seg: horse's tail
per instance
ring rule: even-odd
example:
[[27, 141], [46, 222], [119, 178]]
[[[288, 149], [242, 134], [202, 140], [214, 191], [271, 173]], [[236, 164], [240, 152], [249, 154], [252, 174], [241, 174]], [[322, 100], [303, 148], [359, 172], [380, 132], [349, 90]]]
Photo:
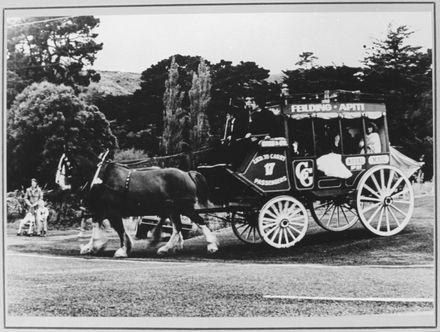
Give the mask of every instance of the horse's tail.
[[196, 171], [189, 171], [188, 173], [191, 179], [193, 180], [196, 185], [196, 191], [197, 197], [199, 204], [206, 206], [208, 205], [208, 193], [209, 191], [207, 182], [204, 176], [200, 173]]

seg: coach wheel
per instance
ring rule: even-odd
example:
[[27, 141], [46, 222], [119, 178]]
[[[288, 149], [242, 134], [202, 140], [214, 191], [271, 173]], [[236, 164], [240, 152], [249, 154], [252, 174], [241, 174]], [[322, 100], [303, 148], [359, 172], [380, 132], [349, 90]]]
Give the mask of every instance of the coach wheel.
[[258, 223], [260, 234], [266, 243], [275, 248], [288, 248], [294, 245], [304, 237], [308, 226], [308, 221], [307, 212], [303, 204], [294, 198], [289, 196], [278, 196], [271, 199], [264, 205], [259, 214]]
[[372, 168], [365, 173], [358, 184], [356, 198], [357, 209], [361, 222], [368, 230], [377, 235], [384, 236], [390, 236], [399, 233], [408, 223], [412, 215], [414, 208], [414, 193], [410, 182], [400, 170], [392, 166], [386, 165], [380, 165]]
[[318, 225], [326, 230], [336, 232], [347, 230], [356, 224], [359, 218], [355, 208], [349, 204], [345, 198], [342, 199], [315, 201], [310, 206], [311, 215]]
[[243, 212], [232, 212], [230, 217], [232, 229], [235, 235], [243, 242], [247, 244], [258, 244], [263, 242], [258, 229], [258, 212], [248, 211]]

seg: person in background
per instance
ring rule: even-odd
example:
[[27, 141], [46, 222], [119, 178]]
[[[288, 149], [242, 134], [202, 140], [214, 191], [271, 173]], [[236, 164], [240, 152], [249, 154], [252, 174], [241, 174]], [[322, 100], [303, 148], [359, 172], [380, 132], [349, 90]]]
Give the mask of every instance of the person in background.
[[39, 211], [40, 206], [42, 206], [43, 197], [43, 193], [41, 189], [38, 185], [37, 181], [34, 177], [31, 181], [31, 186], [26, 189], [25, 196], [25, 203], [27, 207], [29, 213], [31, 213], [35, 219], [36, 227], [36, 234], [44, 236], [44, 230], [41, 229], [41, 217]]

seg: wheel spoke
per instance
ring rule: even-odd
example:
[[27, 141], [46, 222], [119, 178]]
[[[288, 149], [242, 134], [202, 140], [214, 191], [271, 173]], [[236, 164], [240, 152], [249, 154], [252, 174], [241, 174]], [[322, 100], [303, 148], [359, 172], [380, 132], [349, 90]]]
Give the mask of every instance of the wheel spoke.
[[315, 211], [323, 207], [325, 207], [329, 205], [329, 203], [327, 202], [324, 203], [319, 205], [315, 207], [314, 206]]
[[381, 207], [381, 212], [379, 217], [378, 224], [376, 230], [379, 231], [380, 231], [380, 227], [382, 222], [382, 219], [384, 211], [384, 207]]
[[325, 211], [320, 217], [319, 220], [320, 218], [320, 220], [324, 218], [325, 214], [326, 215], [333, 205], [334, 204], [326, 204], [328, 205]]
[[380, 169], [380, 176], [381, 192], [382, 192], [386, 189], [385, 182], [384, 173], [384, 169], [382, 169], [384, 168]]
[[244, 230], [240, 232], [240, 235], [242, 235], [252, 226], [248, 225], [244, 228]]
[[381, 203], [381, 202], [377, 203], [371, 205], [365, 209], [361, 211], [362, 213], [363, 214], [364, 214], [369, 211], [382, 204]]
[[339, 222], [340, 218], [339, 209], [340, 209], [338, 205], [337, 208], [337, 227], [340, 227], [340, 220]]
[[296, 240], [296, 236], [294, 236], [294, 235], [291, 231], [289, 227], [287, 228], [286, 228], [288, 233], [289, 233], [295, 243]]
[[267, 237], [268, 236], [274, 232], [278, 227], [279, 226], [274, 226], [274, 227], [270, 229], [270, 230], [266, 232]]
[[362, 201], [381, 202], [381, 200], [377, 198], [362, 196], [361, 194], [360, 199]]
[[301, 216], [299, 216], [295, 218], [288, 218], [289, 222], [293, 222], [297, 220], [302, 220], [303, 218], [302, 214]]
[[333, 205], [334, 207], [330, 216], [327, 223], [327, 225], [328, 227], [331, 222], [333, 218], [333, 216], [337, 206], [335, 205]]
[[404, 216], [406, 217], [408, 215], [400, 209], [398, 208], [393, 204], [391, 204], [390, 207], [394, 208], [396, 210]]
[[352, 207], [347, 204], [344, 204], [344, 208], [345, 207], [347, 211], [356, 216], [357, 216], [357, 214]]
[[294, 209], [293, 211], [291, 210], [287, 213], [285, 217], [288, 218], [290, 218], [301, 213], [301, 210], [299, 209]]
[[284, 229], [284, 234], [286, 243], [285, 241], [285, 243], [288, 244], [290, 242], [288, 236], [287, 229]]
[[393, 203], [409, 204], [412, 204], [412, 201], [397, 200], [393, 200]]
[[302, 232], [296, 228], [292, 225], [289, 225], [288, 227], [294, 230], [299, 234]]
[[289, 224], [301, 227], [305, 226], [304, 225], [304, 223], [294, 222], [290, 222]]
[[266, 214], [274, 218], [275, 219], [279, 218], [277, 216], [277, 215], [270, 211], [269, 212], [269, 208], [266, 212]]
[[276, 206], [277, 206], [278, 214], [280, 215], [283, 211], [283, 205], [281, 201], [279, 201]]
[[267, 218], [269, 217], [263, 217], [263, 222], [272, 223], [276, 223], [277, 221], [277, 219]]
[[387, 228], [387, 232], [390, 232], [390, 225], [388, 213], [388, 207], [385, 207], [385, 216]]
[[276, 230], [278, 230], [274, 232], [273, 235], [270, 240], [273, 242], [275, 238], [279, 235], [280, 231], [280, 230], [277, 226]]
[[394, 220], [397, 224], [399, 227], [400, 225], [400, 223], [394, 212], [391, 210], [392, 209], [388, 207], [388, 209]]
[[381, 192], [382, 188], [381, 187], [378, 183], [375, 174], [374, 176], [374, 172], [371, 176], [371, 180], [372, 179], [375, 186], [376, 186], [377, 192]]
[[382, 206], [378, 206], [380, 207], [372, 214], [367, 222], [367, 224], [371, 224], [371, 222], [380, 210], [381, 210]]
[[284, 207], [282, 212], [283, 214], [287, 214], [289, 211], [289, 203], [291, 202], [287, 201], [284, 203]]
[[343, 208], [342, 207], [341, 205], [341, 211], [345, 219], [347, 224], [350, 224], [349, 220], [346, 214], [345, 213]]
[[364, 186], [364, 188], [368, 190], [371, 193], [378, 198], [380, 198], [380, 195], [371, 188], [365, 183]]
[[270, 224], [266, 225], [263, 225], [262, 228], [264, 230], [268, 229], [272, 229], [278, 227], [278, 224]]
[[399, 185], [404, 179], [403, 177], [400, 177], [393, 186], [390, 191], [390, 194], [394, 194], [393, 193]]
[[280, 229], [278, 241], [278, 245], [281, 245], [283, 236], [284, 234], [284, 229]]
[[405, 189], [397, 193], [392, 195], [391, 197], [394, 198], [398, 196], [403, 195], [405, 193], [410, 192], [410, 189], [409, 188], [405, 188]]
[[389, 191], [391, 188], [392, 181], [394, 178], [395, 172], [392, 168], [390, 171], [388, 182], [386, 188]]

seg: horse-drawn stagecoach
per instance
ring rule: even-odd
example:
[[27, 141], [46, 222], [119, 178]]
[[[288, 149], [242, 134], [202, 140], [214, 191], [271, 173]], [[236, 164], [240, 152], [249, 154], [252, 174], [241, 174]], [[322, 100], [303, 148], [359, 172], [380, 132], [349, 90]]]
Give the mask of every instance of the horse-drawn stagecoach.
[[[318, 96], [288, 96], [280, 104], [269, 105], [284, 125], [284, 136], [270, 138], [262, 136], [248, 138], [245, 152], [234, 167], [229, 163], [199, 165], [196, 170], [203, 175], [208, 185], [209, 198], [214, 205], [196, 208], [191, 215], [214, 214], [229, 221], [235, 234], [246, 243], [258, 243], [263, 241], [275, 248], [287, 248], [293, 246], [305, 236], [309, 221], [307, 209], [309, 209], [313, 218], [320, 226], [329, 231], [344, 231], [360, 221], [369, 231], [377, 235], [386, 236], [397, 234], [406, 226], [413, 212], [414, 198], [411, 183], [401, 170], [391, 165], [391, 150], [388, 137], [385, 103], [372, 96], [358, 93], [344, 93], [331, 99]], [[130, 176], [125, 177], [127, 190]], [[129, 168], [136, 164], [124, 165]], [[370, 126], [376, 131], [371, 133]]]
[[[234, 232], [243, 242], [256, 243], [263, 241], [276, 248], [286, 248], [292, 246], [304, 237], [308, 226], [308, 207], [314, 220], [325, 229], [331, 231], [343, 231], [355, 225], [358, 220], [370, 231], [376, 235], [389, 236], [400, 232], [410, 220], [414, 204], [414, 199], [411, 184], [402, 171], [391, 165], [390, 147], [388, 137], [385, 105], [375, 97], [356, 93], [342, 96], [343, 101], [324, 99], [317, 102], [308, 96], [288, 97], [283, 104], [271, 106], [276, 113], [281, 113], [286, 134], [282, 138], [259, 139], [243, 160], [239, 167], [234, 170], [228, 165], [213, 165], [201, 166], [197, 169], [205, 176], [210, 187], [211, 199], [222, 206], [214, 211], [229, 211]], [[370, 125], [377, 129], [376, 137], [381, 145], [374, 151], [367, 147], [369, 140], [367, 129]]]

